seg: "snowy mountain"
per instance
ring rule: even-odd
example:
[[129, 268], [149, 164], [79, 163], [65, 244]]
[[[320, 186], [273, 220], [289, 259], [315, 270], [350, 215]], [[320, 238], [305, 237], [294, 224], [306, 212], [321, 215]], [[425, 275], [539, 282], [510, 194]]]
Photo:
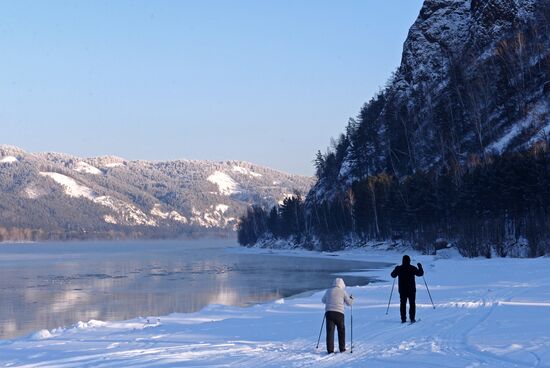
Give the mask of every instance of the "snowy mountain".
[[[348, 244], [367, 244], [371, 241], [400, 240], [430, 253], [441, 243], [456, 243], [464, 255], [472, 256], [497, 254], [503, 256], [521, 253], [520, 249], [528, 243], [530, 257], [549, 253], [550, 206], [548, 189], [550, 178], [550, 0], [425, 0], [417, 19], [412, 26], [404, 43], [401, 63], [383, 90], [362, 107], [358, 116], [350, 121], [346, 129], [324, 155], [320, 150], [315, 160], [317, 181], [303, 204], [296, 204], [292, 223], [297, 224], [291, 233], [279, 231], [277, 226], [257, 227], [257, 218], [268, 220], [268, 214], [258, 211], [250, 213], [238, 233], [242, 245], [291, 239], [304, 247], [328, 250], [342, 249]], [[278, 225], [279, 219], [274, 211], [271, 223]]]
[[[332, 175], [335, 180], [346, 183], [385, 171], [401, 176], [432, 168], [456, 169], [462, 165], [480, 160], [488, 154], [509, 152], [528, 147], [547, 137], [550, 130], [550, 2], [542, 0], [426, 0], [404, 43], [401, 63], [383, 91], [363, 106], [357, 119], [352, 119], [335, 155], [335, 166], [320, 175], [324, 178]], [[330, 183], [320, 190], [335, 187]]]
[[162, 162], [132, 161], [117, 157], [82, 158], [58, 153], [29, 153], [16, 147], [0, 146], [0, 239], [31, 239], [198, 236], [205, 234], [225, 234], [232, 233], [239, 218], [250, 204], [272, 205], [297, 191], [304, 193], [308, 191], [312, 183], [312, 178], [292, 175], [242, 161], [230, 161], [218, 162], [185, 160]]

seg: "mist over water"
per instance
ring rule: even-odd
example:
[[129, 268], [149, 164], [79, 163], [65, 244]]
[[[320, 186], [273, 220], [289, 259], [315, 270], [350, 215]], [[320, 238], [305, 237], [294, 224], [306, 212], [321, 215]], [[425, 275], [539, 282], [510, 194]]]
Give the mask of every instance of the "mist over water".
[[[25, 335], [40, 329], [50, 329], [92, 319], [107, 320], [122, 320], [142, 316], [160, 316], [175, 312], [195, 312], [210, 304], [220, 304], [236, 306], [247, 306], [291, 296], [307, 291], [324, 289], [330, 285], [335, 273], [379, 267], [380, 264], [340, 260], [270, 255], [244, 254], [226, 251], [228, 247], [236, 247], [232, 241], [202, 240], [198, 241], [159, 241], [4, 244], [0, 245], [0, 338], [4, 339]], [[344, 276], [347, 285], [365, 285], [370, 281], [367, 277]]]

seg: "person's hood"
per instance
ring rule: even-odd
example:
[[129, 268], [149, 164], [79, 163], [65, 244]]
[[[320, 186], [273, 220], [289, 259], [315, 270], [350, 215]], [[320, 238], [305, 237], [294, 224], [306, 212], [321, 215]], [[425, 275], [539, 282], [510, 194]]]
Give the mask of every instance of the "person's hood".
[[338, 287], [342, 289], [344, 289], [346, 286], [343, 279], [341, 278], [335, 278], [335, 280], [333, 282], [333, 287]]
[[411, 260], [409, 256], [408, 255], [404, 255], [402, 259], [402, 264], [405, 265], [409, 265], [411, 264]]

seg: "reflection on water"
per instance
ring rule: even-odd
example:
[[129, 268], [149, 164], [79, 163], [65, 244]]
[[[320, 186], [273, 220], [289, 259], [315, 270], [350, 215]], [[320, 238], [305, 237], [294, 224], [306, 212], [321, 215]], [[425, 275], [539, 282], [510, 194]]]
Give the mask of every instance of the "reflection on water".
[[[194, 312], [209, 304], [246, 306], [290, 296], [306, 291], [326, 288], [330, 285], [334, 273], [382, 266], [361, 262], [264, 255], [233, 254], [225, 250], [232, 242], [210, 241], [160, 242], [67, 243], [0, 245], [0, 338], [10, 338], [24, 335], [43, 328], [53, 328], [91, 319], [120, 320], [143, 316], [160, 316], [175, 312]], [[365, 277], [343, 277], [348, 285], [362, 285], [369, 282]]]

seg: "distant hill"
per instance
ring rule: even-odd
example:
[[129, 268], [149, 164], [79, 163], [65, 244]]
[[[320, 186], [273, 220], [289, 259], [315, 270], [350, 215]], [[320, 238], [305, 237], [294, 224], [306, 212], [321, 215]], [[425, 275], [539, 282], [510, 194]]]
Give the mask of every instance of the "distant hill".
[[0, 146], [0, 240], [147, 238], [167, 238], [210, 235], [221, 235], [232, 236], [239, 216], [246, 212], [246, 208], [252, 204], [271, 206], [297, 191], [306, 194], [313, 182], [313, 178], [289, 174], [243, 161], [225, 161], [221, 162], [190, 160], [168, 161], [164, 162], [134, 161], [112, 156], [82, 158], [60, 153], [30, 153], [13, 146]]

